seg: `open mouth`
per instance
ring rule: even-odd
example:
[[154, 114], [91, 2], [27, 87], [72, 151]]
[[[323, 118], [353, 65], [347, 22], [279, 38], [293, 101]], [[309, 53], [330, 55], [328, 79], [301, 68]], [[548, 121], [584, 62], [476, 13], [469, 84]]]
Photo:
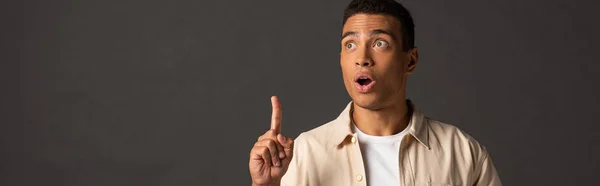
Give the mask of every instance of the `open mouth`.
[[372, 92], [371, 91], [371, 90], [376, 82], [369, 73], [358, 73], [355, 79], [355, 86], [359, 92], [364, 93]]
[[370, 84], [373, 81], [370, 78], [366, 77], [362, 77], [358, 78], [356, 82], [360, 85], [362, 86], [366, 86]]

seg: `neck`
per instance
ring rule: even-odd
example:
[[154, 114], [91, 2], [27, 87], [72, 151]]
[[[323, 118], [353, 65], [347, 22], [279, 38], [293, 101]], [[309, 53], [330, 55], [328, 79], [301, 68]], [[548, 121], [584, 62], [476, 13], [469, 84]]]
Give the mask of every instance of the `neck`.
[[359, 129], [366, 134], [376, 136], [387, 136], [396, 134], [402, 131], [407, 127], [410, 120], [409, 109], [405, 100], [404, 99], [395, 105], [381, 109], [375, 110], [366, 109], [356, 105], [356, 103], [353, 103], [353, 108], [352, 117], [354, 122]]

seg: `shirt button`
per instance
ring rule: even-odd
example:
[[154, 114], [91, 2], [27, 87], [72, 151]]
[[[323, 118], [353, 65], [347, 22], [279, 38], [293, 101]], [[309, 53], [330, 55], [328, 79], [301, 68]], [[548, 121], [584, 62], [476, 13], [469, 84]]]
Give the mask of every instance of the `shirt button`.
[[352, 144], [353, 143], [356, 143], [356, 137], [353, 136], [351, 139]]
[[359, 183], [360, 182], [363, 180], [363, 176], [359, 174], [357, 176], [356, 174], [356, 179]]

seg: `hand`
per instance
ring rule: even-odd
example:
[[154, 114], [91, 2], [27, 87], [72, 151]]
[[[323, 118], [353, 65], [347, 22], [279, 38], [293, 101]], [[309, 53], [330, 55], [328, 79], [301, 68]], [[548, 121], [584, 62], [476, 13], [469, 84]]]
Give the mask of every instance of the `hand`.
[[271, 129], [258, 138], [258, 140], [255, 144], [250, 153], [249, 168], [252, 179], [253, 185], [279, 185], [282, 177], [286, 172], [287, 170], [293, 155], [293, 147], [294, 143], [293, 139], [285, 137], [281, 133], [281, 117], [282, 119], [281, 107], [277, 97], [271, 97], [272, 107]]

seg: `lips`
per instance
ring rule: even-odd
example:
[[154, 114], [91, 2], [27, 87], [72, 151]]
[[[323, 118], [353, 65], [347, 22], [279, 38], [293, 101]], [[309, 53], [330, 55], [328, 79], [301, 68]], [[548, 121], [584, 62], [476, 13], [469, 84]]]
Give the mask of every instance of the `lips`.
[[365, 72], [361, 72], [356, 74], [354, 79], [355, 85], [355, 86], [360, 93], [366, 93], [370, 92], [372, 88], [376, 81], [374, 79], [370, 74], [370, 73]]

